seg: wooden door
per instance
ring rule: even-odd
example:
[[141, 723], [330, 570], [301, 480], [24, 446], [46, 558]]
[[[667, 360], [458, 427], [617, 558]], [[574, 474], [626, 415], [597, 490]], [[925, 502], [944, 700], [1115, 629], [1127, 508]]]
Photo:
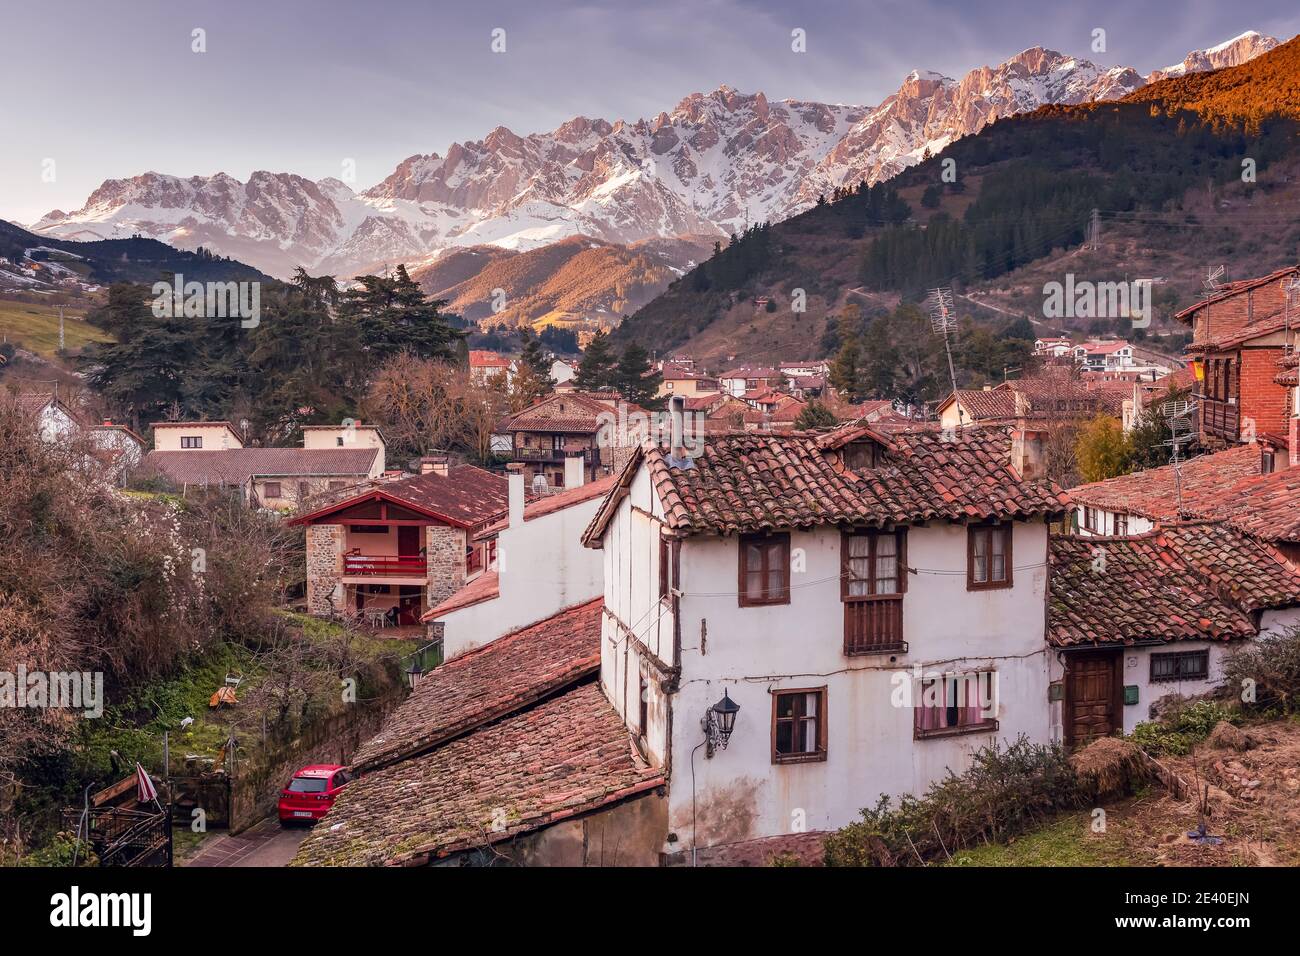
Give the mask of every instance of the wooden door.
[[1080, 746], [1096, 738], [1122, 732], [1122, 650], [1066, 653], [1065, 702], [1065, 736], [1067, 746]]
[[403, 557], [414, 557], [419, 555], [421, 546], [421, 526], [399, 525], [398, 530], [398, 556]]

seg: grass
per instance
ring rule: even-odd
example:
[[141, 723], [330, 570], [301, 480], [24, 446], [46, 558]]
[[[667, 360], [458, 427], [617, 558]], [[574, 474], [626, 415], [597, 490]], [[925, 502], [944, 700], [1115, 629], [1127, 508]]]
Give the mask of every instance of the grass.
[[1004, 844], [996, 844], [960, 851], [948, 862], [948, 866], [1021, 867], [1068, 866], [1081, 867], [1109, 867], [1138, 865], [1123, 841], [1111, 835], [1092, 833], [1092, 818], [1089, 810], [1065, 815], [1045, 826]]
[[[10, 300], [0, 300], [0, 337], [47, 358], [56, 354], [59, 342], [58, 307]], [[112, 340], [107, 333], [82, 321], [83, 312], [65, 307], [65, 346], [70, 351], [79, 349], [90, 343]]]

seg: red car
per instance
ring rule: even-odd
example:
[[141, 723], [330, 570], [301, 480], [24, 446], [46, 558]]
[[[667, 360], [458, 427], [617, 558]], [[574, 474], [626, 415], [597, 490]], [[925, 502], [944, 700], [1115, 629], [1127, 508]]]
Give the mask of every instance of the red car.
[[310, 765], [299, 770], [281, 793], [278, 804], [279, 819], [282, 826], [297, 823], [313, 823], [323, 817], [332, 806], [335, 798], [352, 777], [342, 765]]

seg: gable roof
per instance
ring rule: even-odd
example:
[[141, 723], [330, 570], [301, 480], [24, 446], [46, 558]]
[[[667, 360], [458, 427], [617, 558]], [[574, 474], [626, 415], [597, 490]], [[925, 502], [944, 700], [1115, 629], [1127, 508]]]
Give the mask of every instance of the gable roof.
[[[377, 500], [392, 502], [460, 527], [473, 528], [496, 518], [508, 509], [508, 479], [471, 465], [463, 464], [450, 468], [446, 476], [431, 472], [366, 487], [361, 493], [335, 500], [313, 511], [293, 518], [289, 524], [325, 523], [328, 516], [366, 501]], [[371, 454], [378, 454], [378, 449], [370, 449]]]
[[509, 368], [511, 364], [510, 359], [498, 353], [488, 350], [469, 350], [469, 364], [471, 368]]
[[620, 718], [595, 683], [591, 682], [457, 739], [431, 752], [361, 776], [342, 791], [329, 813], [301, 845], [294, 865], [418, 865], [459, 851], [492, 845], [652, 790], [665, 784], [663, 773], [641, 761]]
[[[1136, 515], [1153, 520], [1167, 520], [1179, 518], [1177, 477], [1171, 464], [1076, 487], [1068, 491], [1073, 502], [1114, 512]], [[1261, 458], [1259, 446], [1247, 444], [1190, 459], [1179, 466], [1184, 514], [1208, 515], [1216, 512], [1242, 482], [1260, 476]]]
[[21, 392], [17, 394], [16, 402], [20, 410], [26, 415], [33, 416], [40, 414], [45, 408], [52, 406], [63, 413], [76, 425], [84, 427], [86, 423], [81, 413], [74, 409], [56, 395], [48, 392]]
[[[1300, 467], [1292, 467], [1233, 483], [1225, 481], [1216, 496], [1204, 496], [1185, 508], [1187, 514], [1198, 517], [1222, 518], [1239, 530], [1266, 541], [1295, 543], [1300, 541]], [[1259, 454], [1258, 446], [1245, 446], [1253, 449], [1257, 459]]]
[[1052, 537], [1049, 544], [1048, 642], [1057, 647], [1158, 643], [1182, 640], [1227, 640], [1255, 635], [1257, 628], [1251, 612], [1268, 607], [1286, 607], [1300, 604], [1300, 572], [1274, 551], [1222, 525], [1202, 522], [1172, 526], [1136, 536], [1113, 538]]
[[519, 710], [599, 672], [602, 598], [562, 611], [539, 622], [506, 635], [435, 668], [423, 677], [413, 693], [386, 719], [381, 730], [362, 745], [353, 759], [353, 766], [366, 771], [423, 753], [490, 721]]
[[[738, 533], [837, 524], [877, 527], [935, 519], [976, 520], [1057, 514], [1069, 507], [1068, 499], [1051, 480], [1022, 480], [1010, 466], [1011, 438], [1009, 429], [970, 427], [948, 440], [929, 428], [886, 434], [863, 424], [825, 432], [721, 434], [711, 439], [687, 469], [671, 463], [665, 448], [645, 443], [633, 456], [623, 475], [644, 463], [664, 509], [667, 527], [677, 535]], [[857, 440], [868, 440], [881, 449], [880, 466], [855, 473], [844, 465], [839, 449]], [[584, 534], [584, 543], [595, 548], [631, 477], [625, 477], [614, 487]]]
[[144, 461], [178, 484], [195, 485], [241, 485], [253, 477], [363, 476], [369, 475], [379, 452], [378, 448], [339, 448], [317, 449], [289, 448], [240, 448], [215, 450], [151, 451], [145, 455]]
[[[609, 406], [579, 391], [545, 396], [520, 411], [501, 420], [495, 431], [504, 432], [527, 430], [595, 433], [612, 412]], [[638, 407], [629, 404], [629, 411]]]

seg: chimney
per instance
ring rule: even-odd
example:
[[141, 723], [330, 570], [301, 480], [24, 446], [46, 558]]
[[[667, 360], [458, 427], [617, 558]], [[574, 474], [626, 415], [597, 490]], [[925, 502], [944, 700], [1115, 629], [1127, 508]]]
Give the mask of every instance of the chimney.
[[419, 459], [419, 473], [422, 475], [433, 473], [443, 477], [448, 477], [449, 464], [447, 455], [431, 455], [422, 457]]
[[1026, 429], [1022, 423], [1012, 431], [1011, 466], [1020, 476], [1022, 480], [1033, 480], [1044, 476], [1044, 432]]
[[566, 457], [564, 461], [564, 485], [566, 489], [583, 486], [585, 479], [585, 459], [583, 455], [579, 455]]
[[671, 440], [670, 453], [672, 458], [678, 460], [685, 459], [686, 455], [684, 445], [684, 414], [685, 400], [683, 396], [674, 395], [669, 398], [669, 405], [671, 425]]
[[508, 473], [508, 527], [513, 528], [521, 526], [524, 519], [525, 497], [525, 481], [523, 471], [523, 465], [519, 463], [511, 463], [507, 465]]

